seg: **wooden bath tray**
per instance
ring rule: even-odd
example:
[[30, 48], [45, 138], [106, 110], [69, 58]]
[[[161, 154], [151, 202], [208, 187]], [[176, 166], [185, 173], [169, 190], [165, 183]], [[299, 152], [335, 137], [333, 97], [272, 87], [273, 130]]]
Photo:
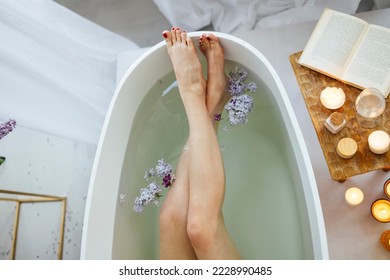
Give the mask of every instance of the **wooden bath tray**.
[[[366, 129], [361, 127], [357, 122], [355, 118], [355, 101], [361, 90], [331, 78], [298, 64], [298, 60], [302, 52], [294, 53], [289, 58], [303, 96], [325, 158], [332, 178], [337, 181], [343, 181], [352, 176], [372, 171], [381, 169], [386, 171], [390, 170], [390, 151], [382, 155], [376, 155], [369, 150], [367, 139], [370, 133], [375, 130], [381, 129], [387, 132], [390, 132], [390, 100], [386, 98], [386, 108], [380, 126], [372, 129]], [[336, 110], [331, 110], [324, 107], [320, 101], [320, 94], [322, 90], [328, 86], [342, 88], [346, 95], [346, 100], [343, 106]], [[338, 156], [336, 149], [338, 141], [345, 137], [349, 137], [353, 139], [357, 142], [358, 148], [357, 152], [351, 159], [345, 159]], [[334, 111], [342, 113], [346, 119], [347, 124], [341, 131], [334, 135], [325, 128], [324, 123], [329, 116]]]

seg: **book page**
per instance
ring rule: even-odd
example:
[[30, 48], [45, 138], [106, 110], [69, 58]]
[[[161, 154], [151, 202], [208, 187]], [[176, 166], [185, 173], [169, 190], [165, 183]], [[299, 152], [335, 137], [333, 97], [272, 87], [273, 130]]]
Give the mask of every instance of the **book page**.
[[374, 87], [378, 89], [386, 96], [388, 95], [390, 88], [390, 29], [375, 25], [371, 25], [368, 29], [364, 38], [356, 52], [352, 58], [350, 64], [342, 78], [344, 80], [364, 88], [370, 87]]
[[368, 24], [364, 21], [353, 16], [328, 9], [325, 9], [310, 38], [300, 58], [299, 63], [313, 69], [317, 70], [333, 77], [340, 78], [351, 56], [354, 49], [357, 45], [365, 30]]

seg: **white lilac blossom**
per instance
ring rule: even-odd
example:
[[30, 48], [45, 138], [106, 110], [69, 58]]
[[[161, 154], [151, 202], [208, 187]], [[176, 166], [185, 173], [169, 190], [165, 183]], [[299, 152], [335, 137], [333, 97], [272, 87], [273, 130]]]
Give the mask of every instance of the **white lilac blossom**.
[[10, 120], [2, 124], [0, 124], [0, 139], [4, 138], [7, 134], [13, 131], [13, 130], [16, 126], [16, 121], [12, 119], [10, 119]]
[[175, 175], [174, 175], [172, 166], [168, 163], [161, 159], [157, 164], [154, 168], [149, 168], [145, 173], [144, 179], [148, 180], [151, 178], [158, 177], [162, 180], [160, 185], [155, 181], [149, 184], [146, 188], [142, 188], [140, 191], [140, 196], [135, 199], [133, 210], [138, 213], [142, 212], [145, 206], [151, 204], [159, 206], [159, 199], [162, 195], [161, 196], [162, 187], [166, 188], [170, 187], [175, 179]]
[[245, 82], [248, 76], [248, 73], [242, 69], [236, 68], [229, 73], [229, 91], [232, 96], [229, 102], [225, 105], [225, 109], [228, 113], [229, 117], [229, 122], [231, 126], [242, 124], [246, 124], [248, 121], [248, 114], [252, 111], [253, 105], [253, 98], [246, 93], [254, 93], [257, 89], [257, 85], [253, 82]]

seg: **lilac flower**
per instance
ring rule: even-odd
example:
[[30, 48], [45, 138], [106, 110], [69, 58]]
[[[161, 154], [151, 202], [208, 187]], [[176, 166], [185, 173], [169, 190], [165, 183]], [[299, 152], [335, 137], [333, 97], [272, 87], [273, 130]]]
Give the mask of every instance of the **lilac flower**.
[[144, 179], [147, 180], [150, 178], [154, 177], [156, 174], [156, 172], [154, 168], [151, 168], [145, 172]]
[[138, 213], [142, 212], [144, 208], [144, 204], [141, 198], [139, 197], [138, 196], [135, 200], [135, 201], [134, 205], [133, 210]]
[[167, 188], [167, 187], [171, 186], [172, 182], [171, 183], [172, 178], [171, 174], [168, 174], [164, 176], [162, 185]]
[[140, 192], [140, 196], [135, 199], [135, 201], [133, 209], [135, 212], [139, 213], [143, 211], [145, 206], [148, 205], [153, 204], [157, 206], [159, 205], [159, 201], [161, 189], [157, 184], [156, 182], [152, 182], [145, 188], [141, 188]]
[[13, 131], [13, 130], [16, 126], [16, 121], [12, 119], [10, 119], [10, 120], [0, 125], [0, 139], [4, 138], [7, 134]]
[[161, 189], [157, 184], [156, 182], [151, 182], [153, 183], [150, 183], [148, 187], [150, 191], [154, 194], [158, 196], [160, 194], [161, 190]]
[[119, 200], [118, 198], [120, 204], [123, 204], [125, 201], [125, 197], [127, 196], [123, 193], [122, 192], [119, 196]]
[[253, 82], [251, 82], [246, 85], [246, 89], [248, 89], [248, 91], [252, 93], [256, 92], [257, 88], [257, 85]]
[[231, 125], [247, 124], [248, 120], [248, 115], [250, 111], [251, 113], [253, 106], [253, 98], [250, 96], [245, 94], [237, 97], [232, 97], [230, 101], [226, 104], [225, 108], [228, 112], [229, 116], [228, 118]]
[[248, 75], [248, 73], [244, 70], [237, 67], [235, 67], [235, 69], [229, 73], [229, 77], [231, 80], [238, 81], [242, 81], [242, 82], [246, 80]]
[[158, 176], [162, 178], [163, 178], [167, 175], [171, 173], [172, 173], [172, 166], [168, 163], [164, 162], [164, 160], [162, 159], [160, 160], [158, 160], [158, 164], [156, 165], [155, 170]]
[[247, 86], [240, 81], [238, 80], [233, 80], [229, 79], [229, 91], [232, 96], [236, 96], [242, 94], [244, 91], [246, 87]]
[[246, 124], [248, 121], [248, 114], [252, 111], [253, 105], [253, 98], [246, 93], [254, 93], [257, 89], [257, 85], [253, 82], [245, 83], [248, 76], [248, 73], [242, 69], [236, 68], [229, 73], [229, 91], [232, 96], [229, 102], [225, 105], [225, 109], [228, 113], [229, 117], [229, 122], [231, 125]]
[[222, 117], [220, 116], [223, 114], [219, 113], [221, 114], [214, 114], [214, 120], [217, 121], [221, 121]]
[[162, 186], [166, 188], [170, 187], [175, 179], [175, 175], [173, 174], [173, 170], [171, 164], [167, 163], [162, 159], [160, 159], [155, 167], [147, 170], [144, 177], [147, 181], [148, 179], [154, 177], [158, 177], [162, 178], [161, 186], [159, 184], [155, 181], [151, 183], [145, 188], [141, 188], [140, 192], [140, 196], [135, 199], [133, 210], [138, 213], [142, 212], [145, 206], [152, 204], [159, 206], [159, 199], [161, 196]]

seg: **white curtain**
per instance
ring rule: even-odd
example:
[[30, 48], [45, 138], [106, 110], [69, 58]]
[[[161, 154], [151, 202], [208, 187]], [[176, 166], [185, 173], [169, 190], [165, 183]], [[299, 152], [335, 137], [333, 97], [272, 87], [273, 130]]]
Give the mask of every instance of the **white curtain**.
[[193, 31], [201, 29], [211, 24], [216, 31], [230, 33], [255, 29], [273, 27], [305, 21], [318, 19], [322, 12], [324, 6], [348, 13], [355, 13], [361, 0], [210, 0], [154, 0], [155, 3], [170, 22], [174, 26], [182, 27], [188, 31]]
[[106, 112], [115, 89], [116, 75], [116, 66], [118, 54], [131, 49], [139, 49], [134, 43], [93, 23], [50, 0], [0, 0], [0, 120], [15, 119], [20, 126], [74, 140], [92, 144], [97, 143]]

